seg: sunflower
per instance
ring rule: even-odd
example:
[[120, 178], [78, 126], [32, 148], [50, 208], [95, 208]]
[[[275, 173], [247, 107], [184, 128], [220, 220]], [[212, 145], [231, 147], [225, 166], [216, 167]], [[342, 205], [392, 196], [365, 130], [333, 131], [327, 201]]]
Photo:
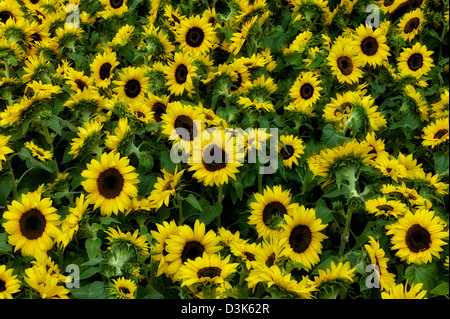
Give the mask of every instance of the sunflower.
[[163, 122], [162, 129], [162, 133], [166, 135], [176, 143], [180, 142], [181, 148], [190, 154], [192, 142], [200, 136], [204, 126], [203, 115], [190, 105], [175, 101], [176, 102], [169, 103], [165, 114], [163, 114], [161, 118]]
[[59, 216], [56, 212], [57, 210], [52, 206], [52, 202], [50, 198], [41, 198], [42, 187], [36, 191], [26, 194], [22, 194], [21, 201], [14, 200], [8, 207], [8, 211], [3, 213], [3, 217], [6, 221], [3, 226], [8, 234], [8, 241], [11, 245], [15, 246], [14, 251], [21, 250], [22, 255], [27, 256], [36, 256], [45, 253], [53, 247], [54, 239], [60, 237], [60, 230], [57, 228]]
[[133, 280], [125, 278], [126, 277], [121, 277], [117, 279], [112, 279], [112, 283], [109, 289], [111, 295], [113, 296], [117, 299], [135, 299], [135, 294], [137, 289], [137, 285], [136, 284]]
[[180, 49], [184, 52], [191, 53], [195, 55], [199, 53], [207, 53], [212, 47], [215, 38], [214, 31], [211, 24], [208, 22], [206, 17], [202, 17], [199, 15], [191, 17], [182, 20], [180, 27], [177, 29], [178, 31], [176, 39], [180, 44]]
[[142, 103], [141, 101], [134, 101], [127, 105], [128, 109], [135, 119], [140, 123], [144, 125], [148, 124], [152, 121], [153, 117], [153, 113], [146, 103]]
[[300, 282], [292, 278], [291, 274], [282, 268], [280, 269], [278, 266], [274, 265], [270, 267], [262, 266], [251, 270], [249, 274], [245, 280], [248, 282], [248, 288], [255, 290], [256, 286], [261, 283], [266, 284], [268, 288], [275, 286], [282, 290], [292, 294], [298, 298], [305, 299], [312, 299], [313, 297], [312, 293], [317, 290], [313, 282], [305, 275]]
[[149, 97], [146, 104], [150, 109], [152, 113], [152, 122], [158, 123], [162, 121], [162, 117], [166, 112], [169, 102], [168, 103], [169, 97], [170, 96], [165, 96], [159, 97], [149, 93]]
[[395, 200], [388, 200], [384, 197], [379, 197], [379, 198], [368, 200], [365, 203], [366, 211], [371, 214], [378, 216], [382, 215], [387, 217], [392, 216], [396, 218], [403, 215], [408, 211], [407, 206], [399, 201]]
[[284, 255], [290, 258], [294, 262], [298, 262], [308, 269], [318, 263], [320, 259], [319, 255], [322, 250], [322, 246], [321, 242], [328, 237], [320, 232], [327, 227], [327, 224], [322, 224], [322, 220], [320, 218], [316, 218], [315, 209], [307, 209], [302, 205], [297, 209], [295, 210], [292, 216], [284, 215], [284, 217], [286, 224], [281, 226], [284, 228], [281, 234], [281, 238], [286, 238], [288, 245], [284, 251]]
[[332, 74], [336, 76], [340, 84], [345, 83], [351, 84], [356, 83], [360, 80], [358, 79], [363, 77], [363, 74], [360, 68], [363, 64], [362, 58], [358, 56], [355, 48], [352, 44], [352, 40], [347, 38], [339, 38], [339, 40], [333, 45], [327, 58], [327, 59], [332, 71]]
[[106, 50], [103, 54], [99, 53], [96, 55], [93, 61], [90, 66], [92, 76], [95, 82], [98, 87], [105, 88], [109, 86], [114, 75], [114, 69], [120, 64], [118, 63], [116, 53], [111, 50]]
[[43, 53], [39, 55], [29, 56], [27, 60], [25, 60], [25, 65], [22, 69], [26, 72], [25, 73], [22, 77], [23, 84], [24, 83], [26, 83], [32, 80], [41, 79], [41, 77], [45, 76], [46, 72], [47, 71], [50, 64], [50, 61], [46, 61], [44, 58]]
[[190, 95], [194, 89], [194, 86], [192, 81], [192, 77], [196, 76], [196, 68], [193, 64], [194, 58], [188, 54], [184, 54], [177, 51], [174, 56], [174, 60], [167, 65], [164, 70], [166, 80], [166, 85], [171, 93], [171, 94], [176, 95], [182, 95], [186, 91]]
[[114, 130], [114, 135], [112, 134], [108, 134], [105, 141], [105, 146], [109, 148], [114, 151], [117, 151], [122, 148], [131, 129], [128, 123], [128, 118], [124, 117], [119, 119], [117, 126]]
[[130, 25], [126, 24], [118, 30], [118, 31], [112, 40], [107, 43], [108, 46], [112, 48], [123, 47], [127, 45], [132, 39], [135, 28], [133, 25]]
[[353, 44], [362, 60], [363, 64], [368, 64], [373, 67], [380, 66], [386, 61], [390, 55], [388, 45], [386, 44], [387, 40], [386, 36], [380, 27], [374, 30], [370, 27], [367, 27], [361, 24], [356, 30], [356, 35], [355, 35]]
[[8, 136], [2, 135], [0, 133], [0, 173], [3, 169], [2, 164], [5, 160], [6, 162], [6, 155], [7, 155], [14, 152], [12, 149], [7, 146], [8, 141], [9, 141], [12, 136]]
[[275, 265], [282, 260], [283, 256], [283, 251], [286, 246], [286, 239], [282, 239], [275, 235], [268, 238], [262, 241], [260, 245], [257, 248], [255, 252], [255, 260], [256, 261], [252, 262], [253, 267], [251, 268], [256, 268], [262, 265], [269, 267]]
[[398, 24], [397, 28], [400, 33], [400, 36], [406, 41], [412, 41], [422, 29], [425, 22], [424, 12], [419, 8], [414, 10], [406, 13], [400, 20]]
[[254, 225], [258, 233], [259, 237], [266, 239], [273, 235], [278, 235], [280, 224], [286, 214], [292, 216], [298, 205], [298, 204], [291, 202], [292, 196], [289, 189], [283, 191], [281, 186], [275, 186], [271, 188], [268, 186], [264, 189], [262, 194], [254, 193], [255, 202], [250, 203], [251, 210], [249, 218], [248, 224]]
[[365, 140], [360, 144], [366, 147], [370, 147], [372, 149], [368, 152], [368, 156], [370, 156], [370, 162], [371, 164], [375, 164], [377, 160], [378, 159], [383, 158], [387, 158], [389, 155], [389, 153], [385, 151], [385, 145], [384, 140], [380, 139], [376, 139], [376, 135], [373, 131], [366, 134]]
[[281, 135], [279, 140], [283, 143], [279, 147], [278, 151], [281, 155], [283, 160], [284, 167], [292, 168], [292, 164], [299, 165], [298, 159], [300, 159], [302, 154], [304, 154], [305, 146], [301, 138], [291, 135]]
[[0, 23], [5, 23], [10, 19], [11, 19], [15, 20], [20, 18], [23, 17], [24, 13], [22, 12], [20, 4], [16, 1], [9, 0], [5, 0], [0, 3]]
[[149, 254], [149, 244], [145, 236], [139, 234], [139, 230], [136, 229], [133, 234], [130, 232], [125, 233], [120, 230], [120, 228], [115, 229], [110, 227], [104, 232], [109, 235], [106, 239], [111, 243], [118, 243], [123, 242], [134, 247], [139, 254], [144, 256]]
[[148, 81], [144, 74], [143, 68], [139, 67], [129, 67], [122, 69], [122, 73], [120, 73], [120, 79], [112, 82], [118, 86], [112, 90], [118, 94], [119, 99], [125, 99], [126, 102], [130, 102], [134, 100], [138, 100], [142, 99], [145, 95], [148, 89]]
[[150, 201], [154, 203], [155, 208], [160, 208], [164, 203], [168, 208], [169, 202], [170, 197], [175, 195], [175, 191], [178, 184], [184, 171], [184, 170], [177, 172], [179, 166], [176, 166], [174, 174], [169, 174], [164, 168], [160, 171], [164, 174], [163, 178], [159, 177], [157, 179], [157, 183], [154, 184], [154, 188], [151, 192], [148, 198]]
[[17, 279], [17, 275], [13, 275], [13, 269], [8, 269], [7, 270], [6, 265], [0, 265], [0, 299], [12, 299], [12, 294], [14, 294], [20, 291], [20, 280]]
[[236, 241], [238, 242], [234, 242], [230, 243], [230, 250], [233, 255], [237, 257], [243, 262], [245, 263], [246, 267], [248, 270], [252, 268], [253, 264], [256, 260], [256, 254], [258, 253], [260, 245], [255, 243], [249, 243], [246, 241]]
[[30, 150], [32, 155], [37, 158], [41, 161], [44, 162], [53, 158], [53, 153], [50, 151], [48, 151], [34, 144], [34, 142], [32, 141], [28, 142], [28, 141], [24, 143], [24, 146], [29, 150]]
[[94, 159], [87, 165], [87, 169], [80, 174], [87, 179], [81, 183], [84, 188], [88, 193], [87, 198], [90, 204], [94, 204], [94, 209], [100, 207], [101, 214], [109, 216], [113, 213], [124, 212], [130, 206], [131, 198], [136, 197], [138, 191], [135, 184], [139, 183], [138, 174], [134, 172], [134, 167], [129, 165], [129, 159], [126, 157], [120, 157], [119, 153], [110, 152], [110, 153], [102, 153], [100, 161]]
[[218, 245], [220, 239], [213, 230], [206, 231], [205, 224], [201, 223], [198, 219], [195, 222], [193, 230], [189, 225], [183, 225], [178, 227], [178, 233], [170, 236], [170, 238], [166, 240], [166, 245], [165, 249], [167, 253], [164, 259], [170, 263], [166, 269], [166, 273], [174, 275], [173, 279], [178, 280], [182, 274], [179, 271], [180, 267], [185, 264], [189, 260], [194, 260], [198, 257], [202, 257], [204, 253], [209, 254], [213, 254], [219, 251], [222, 247]]
[[389, 290], [393, 286], [395, 286], [395, 279], [396, 275], [388, 271], [387, 263], [389, 260], [385, 255], [385, 251], [380, 247], [380, 243], [372, 237], [368, 236], [369, 240], [369, 244], [365, 244], [364, 246], [370, 258], [370, 263], [379, 267], [375, 269], [380, 286], [381, 291], [385, 290]]
[[209, 138], [202, 139], [200, 143], [194, 143], [193, 148], [193, 152], [189, 166], [190, 164], [189, 171], [194, 171], [193, 177], [207, 186], [228, 184], [229, 178], [236, 180], [236, 176], [235, 174], [239, 172], [238, 167], [243, 166], [243, 156], [242, 152], [237, 152], [235, 141], [231, 132], [227, 131], [222, 131], [215, 129], [218, 133], [210, 135]]
[[445, 143], [449, 140], [449, 117], [443, 117], [445, 118], [438, 119], [430, 124], [429, 124], [423, 128], [422, 140], [422, 145], [426, 146], [430, 146], [433, 148], [438, 145]]
[[167, 269], [169, 263], [165, 258], [168, 253], [166, 249], [167, 241], [172, 235], [178, 234], [178, 227], [175, 221], [171, 220], [170, 222], [165, 221], [161, 224], [156, 224], [157, 231], [153, 230], [150, 231], [153, 238], [157, 241], [154, 246], [154, 254], [152, 254], [152, 259], [159, 261], [158, 266], [157, 272], [156, 276], [159, 276], [165, 272], [168, 276]]
[[449, 237], [448, 230], [444, 231], [444, 223], [439, 217], [434, 215], [434, 212], [426, 209], [419, 209], [414, 213], [408, 212], [394, 224], [386, 226], [388, 230], [386, 235], [393, 235], [391, 241], [393, 250], [398, 250], [396, 254], [402, 261], [406, 260], [407, 264], [414, 263], [418, 264], [431, 262], [433, 256], [440, 258], [439, 252], [443, 251], [442, 246], [447, 244], [441, 239]]
[[325, 107], [323, 111], [323, 118], [329, 121], [337, 123], [335, 124], [336, 129], [343, 130], [346, 123], [351, 115], [352, 106], [357, 100], [359, 96], [358, 92], [352, 91], [348, 91], [341, 94], [337, 94], [335, 98], [332, 97], [330, 101]]
[[142, 32], [143, 40], [146, 44], [149, 56], [149, 58], [155, 58], [158, 60], [167, 60], [173, 57], [173, 54], [175, 50], [175, 47], [168, 38], [168, 35], [163, 32], [159, 27], [155, 27], [152, 23], [151, 25], [144, 25], [143, 27], [144, 31]]
[[93, 120], [88, 122], [84, 122], [82, 126], [77, 128], [77, 137], [72, 139], [70, 144], [72, 149], [67, 153], [73, 155], [74, 159], [83, 152], [89, 150], [98, 145], [99, 139], [101, 135], [101, 130], [103, 126], [100, 122]]
[[79, 224], [83, 216], [87, 209], [89, 204], [85, 199], [85, 195], [81, 194], [80, 196], [76, 198], [76, 203], [75, 207], [69, 207], [69, 212], [64, 219], [61, 224], [61, 231], [62, 229], [61, 236], [57, 240], [60, 248], [66, 247], [73, 237], [79, 228]]
[[354, 282], [354, 278], [355, 276], [354, 271], [357, 269], [355, 268], [350, 269], [350, 262], [348, 261], [344, 263], [340, 262], [336, 265], [332, 260], [329, 268], [324, 269], [326, 270], [320, 269], [318, 271], [318, 275], [314, 277], [314, 282], [316, 287], [320, 289], [320, 286], [330, 282], [340, 281], [341, 282], [347, 282], [351, 283]]
[[405, 166], [400, 164], [397, 159], [390, 156], [388, 157], [377, 158], [374, 167], [378, 169], [384, 176], [387, 176], [391, 178], [395, 181], [397, 182], [399, 178], [407, 178], [408, 175], [407, 170]]
[[431, 56], [433, 53], [433, 51], [428, 51], [426, 45], [421, 45], [421, 43], [417, 42], [410, 48], [404, 48], [400, 55], [397, 59], [397, 67], [400, 72], [401, 76], [407, 76], [411, 75], [417, 79], [424, 75], [427, 75], [428, 73], [434, 65]]
[[294, 102], [300, 104], [300, 106], [308, 108], [313, 106], [316, 101], [320, 98], [320, 91], [323, 89], [319, 86], [320, 82], [317, 75], [313, 72], [306, 72], [300, 74], [291, 88], [289, 92], [290, 97], [296, 101]]
[[381, 293], [381, 298], [384, 299], [426, 299], [425, 296], [427, 292], [426, 290], [422, 290], [423, 283], [412, 284], [408, 291], [408, 284], [403, 285], [402, 283], [396, 285], [394, 284], [389, 291], [385, 291]]
[[68, 299], [70, 298], [66, 295], [71, 292], [63, 286], [59, 284], [59, 279], [47, 272], [46, 267], [40, 267], [36, 265], [25, 270], [25, 276], [23, 277], [27, 284], [37, 292], [38, 292], [41, 298], [46, 299]]
[[230, 263], [231, 254], [224, 259], [222, 259], [220, 255], [214, 254], [208, 255], [206, 252], [200, 257], [195, 258], [195, 260], [189, 259], [185, 264], [180, 267], [180, 280], [182, 280], [181, 286], [190, 286], [196, 284], [210, 283], [219, 285], [224, 283], [224, 281], [229, 279], [232, 274], [236, 272], [238, 263]]
[[103, 19], [107, 19], [113, 16], [120, 16], [127, 12], [128, 10], [127, 4], [127, 0], [100, 0], [100, 2], [105, 8], [105, 10], [98, 13], [98, 16], [102, 17]]

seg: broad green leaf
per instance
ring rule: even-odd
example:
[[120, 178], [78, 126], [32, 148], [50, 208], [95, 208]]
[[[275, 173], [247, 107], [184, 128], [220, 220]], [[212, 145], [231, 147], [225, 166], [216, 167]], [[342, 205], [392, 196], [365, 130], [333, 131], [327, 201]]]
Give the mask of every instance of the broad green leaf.
[[210, 223], [217, 217], [222, 213], [223, 207], [221, 203], [217, 202], [214, 206], [212, 206], [208, 209], [203, 211], [199, 216], [198, 220], [206, 225], [208, 225]]
[[203, 208], [202, 207], [195, 196], [192, 194], [190, 194], [185, 198], [188, 203], [195, 208], [200, 211], [203, 212]]
[[89, 259], [95, 259], [93, 258], [97, 257], [97, 253], [99, 252], [101, 245], [102, 242], [101, 242], [100, 238], [92, 239], [93, 238], [88, 238], [87, 240], [86, 238], [85, 246]]

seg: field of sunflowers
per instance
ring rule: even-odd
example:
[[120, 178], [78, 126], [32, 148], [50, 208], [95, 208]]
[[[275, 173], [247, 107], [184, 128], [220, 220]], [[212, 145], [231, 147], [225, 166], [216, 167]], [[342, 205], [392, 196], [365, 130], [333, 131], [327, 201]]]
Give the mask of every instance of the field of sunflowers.
[[0, 0], [0, 299], [213, 299], [217, 298], [252, 299], [449, 299], [449, 0], [68, 0]]

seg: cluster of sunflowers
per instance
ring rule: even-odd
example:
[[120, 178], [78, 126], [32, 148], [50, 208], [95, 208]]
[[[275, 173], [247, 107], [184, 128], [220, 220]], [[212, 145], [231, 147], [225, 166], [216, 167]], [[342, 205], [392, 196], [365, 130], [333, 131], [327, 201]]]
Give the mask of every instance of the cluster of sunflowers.
[[[449, 114], [449, 34], [449, 0], [214, 0], [210, 1], [130, 0], [0, 0], [0, 298], [448, 298]], [[258, 155], [276, 153], [271, 173], [262, 174], [268, 159]]]

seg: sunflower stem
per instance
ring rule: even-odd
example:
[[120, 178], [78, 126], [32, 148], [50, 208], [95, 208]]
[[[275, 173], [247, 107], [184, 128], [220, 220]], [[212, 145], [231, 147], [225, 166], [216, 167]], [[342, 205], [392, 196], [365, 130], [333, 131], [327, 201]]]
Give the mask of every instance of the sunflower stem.
[[176, 199], [176, 206], [178, 207], [179, 217], [179, 225], [182, 225], [184, 221], [183, 215], [183, 211], [181, 197], [180, 197], [177, 192]]
[[18, 195], [17, 186], [18, 184], [15, 178], [13, 170], [11, 165], [11, 161], [9, 159], [6, 161], [7, 165], [7, 173], [10, 177], [12, 181], [13, 182], [12, 187], [13, 196], [14, 200], [18, 200]]
[[[220, 184], [218, 187], [218, 203], [221, 203], [223, 199], [223, 184]], [[221, 226], [221, 217], [220, 213], [216, 218], [217, 227], [220, 228]]]
[[[50, 145], [50, 148], [53, 155], [54, 155], [54, 152], [53, 141], [48, 130], [47, 126], [42, 122], [41, 121], [42, 131], [43, 129], [43, 134], [47, 143]], [[59, 173], [59, 169], [56, 160], [53, 161], [54, 165], [55, 174], [57, 174]]]
[[342, 232], [341, 239], [339, 249], [339, 256], [343, 256], [344, 250], [347, 243], [348, 243], [350, 230], [351, 220], [353, 212], [353, 208], [352, 210], [351, 208], [347, 210], [347, 213], [345, 217], [345, 221], [343, 233]]

